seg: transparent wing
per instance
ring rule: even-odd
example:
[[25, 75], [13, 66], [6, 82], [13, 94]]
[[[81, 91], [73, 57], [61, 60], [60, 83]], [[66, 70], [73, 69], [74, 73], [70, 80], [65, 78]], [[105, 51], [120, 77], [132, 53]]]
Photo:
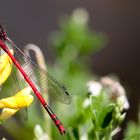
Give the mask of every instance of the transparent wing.
[[35, 63], [22, 51], [15, 45], [14, 44], [8, 37], [5, 43], [8, 45], [8, 46], [13, 48], [14, 50], [15, 56], [17, 60], [21, 65], [24, 70], [30, 79], [36, 87], [41, 93], [42, 94], [47, 94], [53, 99], [57, 100], [57, 101], [65, 104], [69, 104], [71, 101], [70, 95], [68, 93], [65, 87], [59, 82], [53, 78], [50, 74]]
[[[10, 97], [14, 97], [16, 93], [17, 94], [21, 89], [21, 86], [16, 76], [16, 72], [14, 66], [13, 67], [12, 62], [8, 56], [5, 52], [2, 52], [2, 54], [4, 58], [1, 58], [2, 60], [1, 64], [2, 63], [3, 63], [1, 66], [0, 64], [1, 68], [3, 68], [2, 70], [1, 70], [3, 74], [0, 75], [0, 85], [3, 85], [6, 81], [6, 85], [4, 85], [1, 91], [0, 92], [1, 92], [0, 97], [1, 95], [1, 99], [7, 98]], [[27, 107], [26, 107], [22, 109], [24, 112], [24, 120], [27, 120], [28, 118]], [[15, 104], [17, 105], [17, 109], [19, 104], [20, 107], [19, 103], [21, 102], [24, 102], [26, 105], [26, 101], [22, 100], [25, 98], [19, 98], [21, 97], [17, 98], [19, 99]], [[3, 69], [4, 62], [3, 61], [6, 61], [5, 67]], [[9, 104], [13, 105], [11, 104], [13, 103], [14, 105], [14, 102], [10, 102], [8, 103], [8, 101], [6, 102]], [[4, 78], [7, 77], [6, 79]]]
[[[13, 70], [10, 76], [11, 81], [13, 85], [13, 87], [12, 87], [14, 91], [14, 95], [15, 94], [22, 90], [21, 86], [22, 88], [21, 84], [20, 84], [16, 74], [16, 71], [14, 70], [15, 68], [13, 65]], [[23, 113], [22, 114], [25, 122], [26, 121], [28, 120], [28, 108], [26, 107], [21, 110], [23, 111], [19, 111]], [[26, 105], [26, 100], [25, 102], [24, 98], [20, 97], [22, 98], [18, 97], [17, 106], [19, 102], [24, 102]]]

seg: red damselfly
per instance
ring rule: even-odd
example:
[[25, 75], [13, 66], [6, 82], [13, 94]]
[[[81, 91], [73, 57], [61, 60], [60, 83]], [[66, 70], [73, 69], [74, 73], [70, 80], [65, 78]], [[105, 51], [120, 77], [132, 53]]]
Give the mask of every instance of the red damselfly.
[[[23, 76], [26, 81], [30, 86], [37, 97], [45, 109], [48, 113], [51, 118], [59, 130], [61, 134], [65, 134], [65, 130], [63, 126], [57, 117], [53, 112], [41, 94], [47, 94], [54, 99], [55, 99], [60, 102], [65, 104], [69, 104], [71, 100], [71, 99], [65, 87], [51, 76], [48, 72], [43, 69], [38, 65], [31, 60], [28, 55], [27, 55], [21, 50], [6, 36], [6, 32], [4, 31], [2, 26], [0, 24], [0, 46], [9, 56], [17, 68]], [[13, 56], [9, 50], [9, 46], [10, 47], [14, 50], [15, 56]], [[39, 88], [40, 81], [42, 84], [41, 88]], [[24, 68], [23, 66], [24, 64]], [[36, 77], [37, 75], [37, 79]]]

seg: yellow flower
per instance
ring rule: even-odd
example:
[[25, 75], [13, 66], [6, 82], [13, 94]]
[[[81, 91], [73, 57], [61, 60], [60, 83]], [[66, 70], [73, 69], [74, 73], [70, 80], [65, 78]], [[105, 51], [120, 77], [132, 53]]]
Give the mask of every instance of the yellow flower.
[[[0, 85], [1, 85], [6, 81], [10, 74], [12, 69], [12, 61], [6, 53], [5, 53], [1, 56], [0, 57]], [[13, 50], [11, 50], [10, 51], [13, 55]]]
[[3, 121], [7, 119], [13, 115], [19, 110], [25, 107], [28, 107], [33, 101], [33, 97], [34, 96], [30, 95], [31, 91], [31, 88], [29, 87], [27, 87], [23, 89], [14, 96], [6, 98], [0, 100], [0, 108], [3, 109], [1, 114], [0, 116], [0, 120]]
[[2, 111], [2, 112], [0, 116], [0, 123], [1, 123], [9, 118], [15, 114], [18, 110], [6, 108], [5, 107]]
[[[30, 95], [31, 91], [31, 88], [29, 87], [27, 87], [23, 89], [19, 92], [13, 96], [12, 97], [4, 98], [0, 100], [0, 109], [2, 109], [2, 111], [0, 115], [0, 122], [2, 122], [6, 120], [16, 113], [17, 111], [21, 109], [29, 106], [33, 101], [33, 97], [34, 96]], [[12, 61], [9, 56], [5, 53], [4, 54], [0, 56], [0, 86], [6, 81], [10, 74], [12, 70]], [[13, 54], [14, 53], [13, 50], [11, 50], [9, 51]]]
[[0, 100], [0, 108], [6, 108], [17, 109], [26, 107], [30, 105], [33, 100], [33, 96], [31, 94], [30, 96], [31, 88], [29, 87], [27, 87], [23, 89], [14, 96], [6, 98]]

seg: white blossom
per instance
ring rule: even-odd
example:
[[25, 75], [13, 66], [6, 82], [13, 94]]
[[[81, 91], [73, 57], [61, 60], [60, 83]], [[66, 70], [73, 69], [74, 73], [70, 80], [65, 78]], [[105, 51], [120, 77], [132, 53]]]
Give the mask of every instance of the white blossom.
[[94, 81], [89, 81], [87, 84], [88, 90], [91, 94], [93, 96], [98, 96], [100, 93], [102, 89], [102, 87], [101, 83]]

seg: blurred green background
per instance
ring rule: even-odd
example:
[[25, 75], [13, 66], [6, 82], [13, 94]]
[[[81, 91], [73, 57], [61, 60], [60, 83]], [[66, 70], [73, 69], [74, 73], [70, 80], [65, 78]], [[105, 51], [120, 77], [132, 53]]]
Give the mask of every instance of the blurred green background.
[[[26, 1], [16, 1], [18, 0], [10, 1], [5, 1], [1, 2], [0, 7], [0, 20], [5, 26], [7, 30], [8, 34], [22, 50], [24, 45], [28, 43], [33, 43], [37, 44], [41, 48], [44, 53], [45, 58], [47, 64], [52, 62], [52, 66], [50, 64], [51, 73], [55, 74], [55, 77], [61, 81], [66, 84], [72, 95], [76, 94], [80, 94], [79, 89], [85, 93], [83, 85], [87, 80], [92, 79], [90, 73], [94, 72], [93, 79], [96, 74], [101, 75], [106, 75], [111, 73], [118, 75], [122, 84], [127, 88], [129, 95], [129, 99], [131, 106], [127, 113], [126, 121], [131, 120], [137, 120], [138, 105], [140, 96], [139, 95], [139, 73], [140, 69], [139, 60], [140, 60], [139, 55], [140, 50], [139, 47], [140, 43], [138, 33], [139, 35], [139, 29], [140, 22], [139, 15], [140, 11], [139, 6], [140, 6], [140, 2], [136, 1], [112, 1], [110, 0], [101, 2], [96, 0], [94, 1], [82, 1], [78, 0], [72, 1], [66, 1], [62, 0], [58, 1], [32, 1], [34, 0]], [[89, 26], [88, 31], [84, 28], [77, 33], [76, 29], [73, 29], [71, 24], [67, 25], [72, 32], [69, 32], [60, 22], [60, 17], [69, 16], [72, 14], [73, 10], [78, 7], [81, 7], [86, 9], [89, 13]], [[55, 42], [51, 43], [52, 36], [52, 32], [58, 29], [68, 34], [69, 38], [65, 38], [65, 33], [64, 35], [60, 33], [59, 38], [56, 38]], [[74, 51], [70, 50], [66, 47], [63, 52], [63, 45], [70, 44], [74, 42], [74, 45], [79, 46], [78, 51], [77, 53], [75, 49], [73, 45]], [[4, 136], [11, 139], [11, 137], [1, 125], [1, 132], [0, 136], [3, 137]], [[55, 64], [59, 65], [59, 68], [52, 67]], [[120, 139], [122, 135], [121, 133], [116, 139]], [[106, 36], [102, 38], [102, 32]], [[58, 111], [59, 117], [61, 117], [61, 113]], [[68, 42], [63, 42], [64, 39], [68, 40]], [[80, 88], [75, 88], [79, 85], [76, 84], [79, 83]], [[83, 34], [84, 35], [79, 37], [78, 34]], [[92, 46], [99, 46], [93, 49]], [[69, 54], [70, 51], [74, 52], [73, 54]], [[70, 71], [71, 75], [66, 75]], [[55, 46], [58, 46], [62, 49], [59, 49]], [[67, 80], [63, 78], [67, 76]], [[71, 91], [75, 91], [75, 93], [71, 93]], [[94, 41], [89, 38], [94, 38]], [[86, 44], [86, 47], [81, 45]], [[101, 49], [97, 51], [98, 47]], [[66, 107], [64, 110], [68, 109]], [[87, 42], [89, 43], [87, 46]], [[81, 54], [77, 54], [79, 52]], [[85, 75], [82, 73], [86, 73]]]

